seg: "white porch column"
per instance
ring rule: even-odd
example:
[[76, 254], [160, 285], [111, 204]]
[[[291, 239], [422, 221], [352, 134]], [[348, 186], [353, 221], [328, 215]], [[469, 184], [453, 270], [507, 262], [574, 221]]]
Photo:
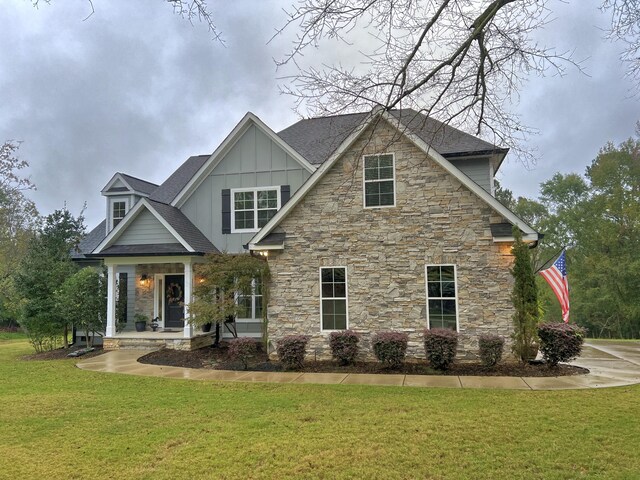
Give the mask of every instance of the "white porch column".
[[116, 265], [108, 264], [107, 267], [108, 271], [107, 276], [108, 285], [107, 294], [107, 315], [106, 338], [110, 338], [115, 336], [116, 330]]
[[189, 311], [188, 305], [192, 300], [193, 271], [192, 268], [191, 259], [184, 262], [184, 299], [185, 305], [184, 312], [185, 320], [183, 338], [191, 338], [193, 335], [193, 327], [191, 324], [191, 315]]

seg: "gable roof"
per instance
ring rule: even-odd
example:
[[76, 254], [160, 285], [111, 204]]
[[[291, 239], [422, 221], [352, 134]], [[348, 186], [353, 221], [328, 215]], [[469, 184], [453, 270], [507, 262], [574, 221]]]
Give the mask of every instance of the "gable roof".
[[[279, 132], [278, 135], [314, 165], [322, 164], [370, 115], [369, 113], [357, 113], [335, 116], [304, 119]], [[497, 154], [503, 157], [509, 151], [429, 117], [412, 109], [402, 109], [400, 110], [390, 110], [390, 114], [401, 122], [405, 129], [416, 135], [444, 157], [453, 157], [483, 154]]]
[[[114, 175], [101, 191], [102, 194], [107, 195], [116, 193], [119, 194], [126, 192], [135, 193], [141, 196], [149, 196], [152, 192], [158, 188], [158, 185], [121, 172], [117, 172]], [[126, 187], [115, 187], [113, 186], [119, 182]]]
[[465, 186], [484, 201], [494, 210], [513, 224], [518, 226], [524, 233], [523, 240], [538, 240], [538, 233], [496, 199], [462, 172], [420, 137], [407, 128], [400, 120], [398, 116], [380, 109], [375, 109], [364, 117], [360, 124], [351, 129], [350, 133], [334, 151], [330, 157], [321, 165], [294, 195], [250, 241], [248, 245], [249, 250], [260, 249], [260, 244], [321, 179], [355, 141], [366, 128], [379, 118], [383, 119], [403, 134], [430, 158], [459, 180]]
[[152, 193], [149, 198], [154, 201], [163, 203], [170, 204], [176, 196], [187, 184], [210, 157], [211, 154], [203, 155], [191, 156]]
[[106, 219], [101, 222], [82, 238], [78, 245], [77, 252], [75, 249], [71, 254], [71, 259], [78, 260], [86, 258], [85, 254], [90, 254], [99, 244], [105, 238]]
[[234, 128], [213, 153], [201, 163], [199, 168], [193, 172], [191, 176], [176, 193], [171, 200], [167, 201], [167, 197], [160, 198], [152, 197], [152, 199], [169, 203], [174, 206], [180, 206], [206, 177], [215, 168], [251, 125], [254, 125], [303, 167], [311, 173], [314, 172], [316, 167], [307, 161], [303, 156], [280, 137], [254, 114], [250, 111], [243, 118]]
[[[213, 252], [218, 253], [219, 251], [185, 215], [177, 208], [148, 199], [143, 198], [128, 212], [120, 223], [104, 237], [92, 251], [90, 256], [101, 256], [101, 254], [114, 254], [113, 244], [141, 212], [145, 209], [152, 213], [156, 218], [171, 234], [182, 247], [178, 253], [184, 253], [201, 254]], [[136, 250], [135, 254], [142, 254], [142, 250], [149, 250], [148, 254], [156, 254], [160, 244], [146, 245], [128, 246], [124, 249], [119, 246], [118, 254], [127, 254], [123, 251]]]

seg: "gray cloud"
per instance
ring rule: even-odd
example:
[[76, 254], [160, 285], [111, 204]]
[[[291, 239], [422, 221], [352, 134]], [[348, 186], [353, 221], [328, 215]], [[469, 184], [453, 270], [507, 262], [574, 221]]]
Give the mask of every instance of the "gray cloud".
[[[88, 201], [87, 222], [90, 228], [104, 216], [104, 201], [98, 192], [117, 170], [160, 183], [189, 155], [211, 152], [248, 110], [253, 111], [277, 131], [295, 120], [292, 99], [278, 95], [278, 76], [271, 58], [283, 56], [291, 38], [280, 36], [270, 45], [265, 44], [285, 18], [280, 8], [291, 3], [285, 0], [279, 4], [257, 0], [238, 2], [210, 2], [226, 41], [226, 48], [213, 41], [204, 24], [192, 24], [174, 15], [170, 7], [156, 0], [129, 2], [95, 2], [96, 13], [83, 22], [90, 9], [86, 2], [55, 1], [36, 10], [26, 1], [12, 0], [0, 12], [0, 105], [0, 139], [22, 139], [21, 156], [31, 162], [30, 173], [39, 190], [32, 195], [43, 214], [61, 206], [65, 200], [76, 213], [84, 201]], [[518, 109], [525, 121], [542, 132], [529, 143], [539, 150], [540, 159], [536, 168], [529, 171], [515, 161], [506, 163], [500, 179], [517, 194], [535, 195], [538, 183], [558, 171], [582, 171], [607, 140], [620, 141], [630, 136], [638, 116], [638, 99], [627, 99], [628, 84], [617, 58], [619, 47], [603, 41], [597, 27], [604, 18], [592, 7], [558, 5], [558, 19], [539, 35], [548, 43], [576, 49], [577, 58], [591, 56], [585, 65], [591, 78], [572, 71], [564, 78], [533, 79], [525, 86]], [[347, 60], [357, 58], [358, 54], [343, 49], [335, 54]], [[317, 52], [317, 59], [327, 60], [331, 53]]]

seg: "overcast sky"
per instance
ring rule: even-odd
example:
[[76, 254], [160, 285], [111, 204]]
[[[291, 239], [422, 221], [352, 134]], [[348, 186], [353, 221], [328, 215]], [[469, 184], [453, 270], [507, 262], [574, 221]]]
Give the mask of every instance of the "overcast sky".
[[[218, 25], [226, 40], [226, 48], [214, 41], [204, 24], [191, 24], [177, 16], [162, 0], [94, 0], [95, 14], [84, 20], [91, 10], [88, 0], [55, 0], [34, 10], [29, 0], [9, 0], [0, 11], [0, 141], [11, 139], [23, 141], [19, 155], [32, 164], [29, 173], [38, 190], [31, 195], [43, 215], [66, 204], [76, 214], [87, 201], [86, 219], [90, 229], [104, 217], [105, 203], [99, 192], [117, 170], [161, 184], [189, 155], [211, 153], [248, 110], [255, 113], [277, 132], [297, 120], [292, 99], [278, 94], [278, 76], [272, 60], [285, 54], [289, 40], [285, 36], [267, 46], [275, 28], [282, 25], [285, 16], [277, 5], [288, 6], [292, 1], [268, 2], [263, 0], [209, 1]], [[571, 69], [564, 78], [533, 78], [523, 87], [520, 104], [514, 106], [527, 124], [541, 133], [530, 139], [528, 146], [538, 151], [539, 163], [529, 170], [515, 160], [507, 161], [497, 177], [517, 195], [537, 196], [538, 185], [556, 172], [582, 172], [608, 140], [619, 142], [631, 136], [640, 117], [640, 99], [630, 96], [631, 87], [618, 60], [620, 46], [602, 40], [606, 18], [596, 8], [596, 2], [574, 0], [568, 5], [553, 1], [555, 21], [539, 34], [544, 43], [575, 51], [576, 58], [587, 58], [584, 65], [589, 77]]]

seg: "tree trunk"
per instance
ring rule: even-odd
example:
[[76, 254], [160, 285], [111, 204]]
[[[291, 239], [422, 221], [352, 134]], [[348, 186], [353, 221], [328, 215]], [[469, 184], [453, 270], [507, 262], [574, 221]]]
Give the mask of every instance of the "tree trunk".
[[68, 326], [66, 323], [64, 327], [63, 340], [63, 345], [64, 349], [68, 349], [69, 348], [68, 339]]
[[220, 338], [220, 331], [221, 325], [220, 327], [220, 322], [216, 322], [215, 325], [215, 336], [214, 347], [218, 347], [219, 346]]

